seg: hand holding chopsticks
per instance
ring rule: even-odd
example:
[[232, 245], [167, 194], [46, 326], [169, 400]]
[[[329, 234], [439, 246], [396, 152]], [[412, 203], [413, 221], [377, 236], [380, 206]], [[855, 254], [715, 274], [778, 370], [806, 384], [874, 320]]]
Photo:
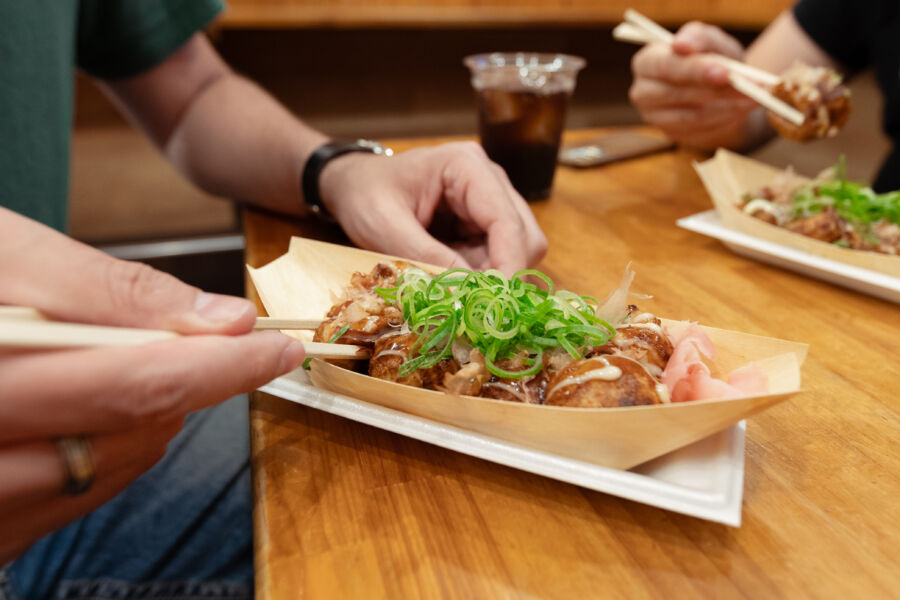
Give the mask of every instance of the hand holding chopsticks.
[[[176, 332], [162, 330], [116, 327], [60, 322], [46, 320], [36, 310], [26, 307], [1, 306], [0, 311], [0, 347], [25, 348], [53, 348], [134, 345], [181, 337]], [[346, 358], [359, 359], [368, 358], [368, 351], [358, 346], [345, 344], [332, 344], [303, 341], [307, 357], [329, 359]], [[260, 316], [254, 329], [315, 329], [320, 323], [321, 319], [276, 319]]]
[[[728, 79], [734, 89], [745, 95], [774, 113], [797, 125], [802, 125], [805, 119], [803, 113], [774, 96], [754, 81], [767, 86], [775, 85], [781, 80], [778, 76], [728, 57], [716, 54], [707, 54], [706, 56], [728, 70]], [[618, 25], [613, 32], [613, 36], [618, 40], [641, 44], [659, 43], [671, 46], [675, 38], [673, 34], [638, 12], [630, 9], [625, 12], [625, 22]]]

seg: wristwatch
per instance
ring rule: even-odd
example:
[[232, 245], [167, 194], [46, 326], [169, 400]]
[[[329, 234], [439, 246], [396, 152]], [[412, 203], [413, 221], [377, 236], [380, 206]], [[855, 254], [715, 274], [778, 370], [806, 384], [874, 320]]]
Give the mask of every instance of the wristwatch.
[[386, 156], [393, 156], [393, 151], [378, 142], [364, 139], [359, 139], [353, 142], [339, 141], [332, 141], [319, 146], [309, 157], [302, 172], [301, 185], [304, 203], [311, 212], [321, 218], [330, 219], [331, 217], [321, 198], [319, 183], [320, 174], [328, 162], [339, 156], [353, 152], [364, 152]]

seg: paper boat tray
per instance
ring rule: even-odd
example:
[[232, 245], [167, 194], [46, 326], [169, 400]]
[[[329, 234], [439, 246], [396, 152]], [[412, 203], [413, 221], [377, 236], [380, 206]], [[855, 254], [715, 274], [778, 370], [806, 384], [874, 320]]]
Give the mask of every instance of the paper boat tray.
[[[717, 348], [718, 356], [710, 364], [713, 372], [721, 374], [752, 361], [760, 365], [769, 375], [770, 393], [760, 396], [641, 407], [584, 409], [528, 405], [419, 389], [369, 377], [317, 360], [312, 361], [310, 376], [315, 385], [326, 390], [549, 453], [614, 468], [627, 469], [701, 439], [784, 400], [801, 390], [800, 367], [808, 350], [805, 344], [704, 327]], [[294, 238], [287, 253], [262, 268], [248, 268], [263, 304], [271, 317], [323, 316], [356, 271], [369, 272], [378, 261], [393, 258], [348, 247]], [[310, 332], [289, 332], [296, 337], [308, 339]], [[602, 295], [609, 290], [574, 290]], [[436, 273], [442, 269], [426, 265], [419, 265]]]
[[710, 195], [721, 221], [728, 228], [781, 245], [804, 251], [811, 254], [900, 278], [900, 257], [859, 250], [844, 248], [805, 236], [765, 222], [744, 213], [736, 205], [745, 193], [758, 190], [769, 184], [783, 170], [720, 148], [713, 157], [701, 163], [695, 163], [695, 168]]

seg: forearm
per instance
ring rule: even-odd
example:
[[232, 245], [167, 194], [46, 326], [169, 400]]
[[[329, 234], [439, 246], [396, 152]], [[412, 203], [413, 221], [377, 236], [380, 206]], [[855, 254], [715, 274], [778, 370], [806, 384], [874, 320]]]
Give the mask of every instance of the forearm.
[[306, 126], [258, 86], [233, 72], [218, 55], [204, 35], [198, 33], [162, 63], [130, 78], [100, 83], [102, 87], [128, 118], [148, 135], [184, 175], [210, 193], [256, 204], [288, 213], [302, 212], [300, 177], [306, 159], [316, 147], [325, 141], [326, 137]]
[[300, 177], [307, 157], [328, 138], [305, 125], [254, 83], [234, 73], [230, 73], [217, 79], [196, 96], [183, 114], [163, 147], [165, 154], [182, 173], [200, 187], [211, 193], [293, 214], [302, 212]]

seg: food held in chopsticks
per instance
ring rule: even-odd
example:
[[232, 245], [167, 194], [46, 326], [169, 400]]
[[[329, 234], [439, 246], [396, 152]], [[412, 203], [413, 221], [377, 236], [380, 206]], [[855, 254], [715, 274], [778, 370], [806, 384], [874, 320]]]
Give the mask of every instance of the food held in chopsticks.
[[[602, 304], [592, 297], [556, 289], [550, 278], [536, 270], [521, 271], [509, 280], [497, 271], [475, 272], [457, 268], [433, 275], [401, 261], [381, 262], [369, 274], [355, 273], [342, 297], [334, 304], [315, 334], [314, 340], [358, 344], [372, 349], [367, 371], [371, 376], [415, 387], [520, 403], [572, 407], [623, 407], [766, 392], [766, 376], [757, 370], [728, 383], [714, 379], [700, 357], [700, 352], [712, 358], [714, 347], [696, 325], [669, 333], [658, 318], [626, 302], [633, 273], [628, 271], [621, 284]], [[524, 281], [530, 276], [541, 285]]]
[[850, 249], [872, 251], [890, 255], [900, 255], [900, 191], [881, 194], [877, 194], [867, 185], [846, 180], [843, 158], [837, 166], [824, 172], [817, 178], [809, 182], [795, 175], [789, 170], [778, 176], [767, 186], [743, 195], [738, 205], [746, 214], [803, 235]]
[[833, 71], [824, 67], [813, 67], [798, 61], [781, 75], [781, 79], [771, 90], [772, 95], [797, 109], [804, 117], [803, 123], [798, 125], [789, 121], [775, 112], [769, 112], [769, 120], [781, 137], [801, 142], [836, 135], [848, 120], [851, 108], [850, 91], [842, 82], [842, 77]]

